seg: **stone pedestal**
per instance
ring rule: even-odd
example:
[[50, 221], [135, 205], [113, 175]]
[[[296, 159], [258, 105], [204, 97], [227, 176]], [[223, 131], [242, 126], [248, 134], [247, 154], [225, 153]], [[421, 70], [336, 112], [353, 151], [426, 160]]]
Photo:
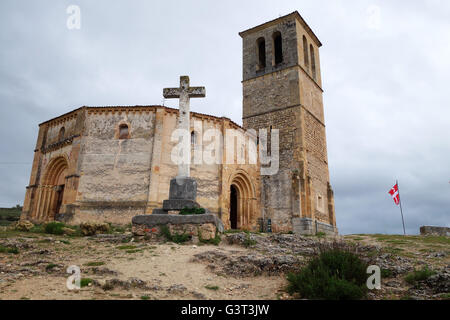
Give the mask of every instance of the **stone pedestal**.
[[197, 192], [197, 184], [196, 180], [190, 177], [176, 177], [170, 181], [169, 199], [175, 199], [179, 200], [180, 199], [191, 200], [195, 201]]
[[329, 224], [328, 224], [308, 218], [293, 218], [292, 221], [294, 234], [307, 235], [315, 235], [322, 232], [328, 235], [338, 235], [338, 231], [337, 228]]
[[152, 214], [168, 214], [169, 211], [179, 211], [185, 208], [200, 208], [200, 205], [196, 202], [197, 186], [195, 179], [188, 177], [178, 177], [171, 180], [170, 182], [169, 199], [164, 201], [163, 202], [163, 209], [154, 209]]

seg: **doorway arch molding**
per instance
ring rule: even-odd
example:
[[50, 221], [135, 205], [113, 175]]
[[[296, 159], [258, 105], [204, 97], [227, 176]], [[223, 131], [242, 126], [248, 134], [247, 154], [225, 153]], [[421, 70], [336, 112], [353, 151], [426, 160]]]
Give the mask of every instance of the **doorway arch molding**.
[[45, 169], [44, 175], [42, 177], [41, 183], [39, 187], [39, 198], [34, 219], [41, 221], [52, 221], [60, 209], [60, 205], [64, 203], [64, 189], [66, 177], [69, 167], [69, 163], [66, 155], [58, 155], [50, 160]]
[[231, 220], [229, 221], [230, 225], [236, 225], [238, 229], [250, 229], [255, 217], [256, 211], [256, 194], [254, 184], [253, 184], [249, 174], [243, 169], [237, 169], [230, 177], [228, 183], [229, 187], [228, 188], [229, 209], [231, 210], [231, 187], [235, 188], [237, 192], [237, 212], [234, 216], [230, 213], [229, 218], [236, 217], [237, 221], [233, 224]]

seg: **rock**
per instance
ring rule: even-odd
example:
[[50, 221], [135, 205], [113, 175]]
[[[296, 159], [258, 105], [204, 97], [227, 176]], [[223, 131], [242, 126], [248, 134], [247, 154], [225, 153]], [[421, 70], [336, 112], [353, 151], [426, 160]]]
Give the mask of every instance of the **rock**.
[[98, 234], [106, 233], [108, 232], [110, 228], [108, 224], [106, 223], [100, 223], [88, 222], [80, 224], [80, 228], [84, 236], [90, 236]]
[[96, 275], [111, 275], [115, 276], [118, 275], [118, 272], [109, 269], [105, 267], [104, 268], [94, 267], [89, 269], [88, 268], [88, 273], [89, 272]]
[[442, 258], [446, 257], [446, 253], [444, 252], [435, 252], [427, 256], [427, 258]]
[[194, 255], [193, 260], [198, 262], [209, 263], [208, 268], [215, 272], [217, 274], [226, 274], [240, 277], [245, 276], [255, 276], [263, 274], [272, 275], [277, 275], [288, 272], [298, 271], [303, 260], [303, 257], [291, 255], [277, 255], [249, 254], [241, 253], [234, 255], [228, 255], [219, 251], [208, 251]]
[[216, 234], [216, 226], [213, 224], [209, 223], [205, 223], [205, 224], [200, 225], [198, 229], [199, 236], [201, 236], [201, 238], [205, 240], [209, 240], [215, 238]]
[[171, 286], [167, 289], [168, 294], [169, 293], [174, 294], [180, 294], [184, 293], [187, 289], [184, 285], [180, 284], [175, 284]]
[[31, 230], [34, 226], [35, 225], [31, 222], [27, 220], [20, 220], [14, 225], [14, 229], [19, 231], [23, 231], [27, 232]]
[[129, 290], [131, 286], [129, 282], [118, 279], [109, 279], [111, 280], [106, 280], [105, 284], [102, 287], [102, 289], [106, 291], [108, 290], [112, 290], [117, 287], [121, 287], [122, 289]]
[[152, 289], [147, 286], [146, 282], [140, 279], [136, 278], [131, 278], [127, 281], [114, 278], [115, 279], [106, 280], [105, 284], [101, 288], [106, 291], [108, 290], [112, 290], [117, 287], [119, 287], [123, 289], [128, 290], [132, 288], [137, 288], [146, 290], [150, 290]]
[[430, 277], [426, 280], [424, 282], [435, 294], [440, 293], [446, 293], [450, 292], [450, 270], [447, 268]]
[[99, 234], [95, 235], [94, 239], [98, 242], [120, 243], [122, 243], [130, 242], [132, 235], [131, 233], [130, 233], [126, 234]]
[[64, 227], [63, 226], [62, 230], [65, 235], [71, 235], [75, 234], [76, 231], [70, 228]]
[[197, 299], [201, 300], [205, 300], [207, 299], [205, 295], [201, 293], [193, 291], [190, 293]]

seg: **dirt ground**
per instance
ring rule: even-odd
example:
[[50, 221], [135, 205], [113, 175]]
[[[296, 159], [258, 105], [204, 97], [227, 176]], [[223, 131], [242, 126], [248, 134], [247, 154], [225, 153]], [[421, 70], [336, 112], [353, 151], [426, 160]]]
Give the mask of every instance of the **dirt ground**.
[[[218, 246], [203, 244], [150, 243], [121, 235], [104, 237], [72, 237], [12, 231], [4, 228], [0, 233], [0, 245], [4, 248], [17, 248], [18, 252], [0, 252], [0, 300], [17, 299], [48, 300], [55, 299], [207, 299], [270, 299], [292, 299], [286, 292], [287, 283], [285, 272], [291, 266], [306, 263], [311, 248], [316, 244], [327, 240], [310, 237], [252, 235], [252, 245], [244, 246], [223, 240]], [[365, 251], [375, 247], [380, 262], [400, 275], [383, 280], [383, 290], [369, 295], [373, 299], [398, 299], [406, 295], [420, 295], [421, 290], [415, 291], [402, 280], [407, 271], [426, 265], [434, 269], [448, 268], [450, 264], [450, 246], [448, 237], [423, 238], [418, 236], [353, 235], [340, 238], [349, 243], [358, 243]], [[82, 283], [87, 284], [79, 290], [72, 291], [67, 288], [66, 283], [68, 277], [67, 268], [73, 265], [80, 266]], [[245, 240], [248, 235], [242, 234], [241, 238]], [[433, 298], [429, 294], [422, 297]], [[231, 235], [222, 235], [225, 239]]]
[[[236, 278], [213, 273], [203, 264], [191, 261], [194, 255], [213, 250], [227, 254], [245, 249], [223, 244], [219, 246], [209, 245], [180, 245], [172, 243], [149, 244], [145, 243], [118, 244], [104, 243], [86, 238], [67, 238], [54, 236], [37, 236], [36, 238], [16, 237], [25, 243], [32, 245], [32, 249], [23, 249], [17, 254], [0, 254], [0, 269], [15, 269], [13, 273], [0, 271], [0, 299], [148, 299], [276, 299], [280, 289], [287, 281], [281, 276], [263, 276]], [[95, 285], [89, 285], [78, 291], [67, 290], [66, 282], [70, 274], [65, 273], [67, 267], [73, 265], [81, 267], [81, 278], [96, 279], [100, 284], [109, 279], [124, 279], [136, 278], [147, 283], [148, 288], [116, 288], [106, 291]], [[89, 267], [88, 264], [101, 266]], [[57, 265], [49, 270], [50, 265]], [[92, 270], [99, 270], [94, 275]]]

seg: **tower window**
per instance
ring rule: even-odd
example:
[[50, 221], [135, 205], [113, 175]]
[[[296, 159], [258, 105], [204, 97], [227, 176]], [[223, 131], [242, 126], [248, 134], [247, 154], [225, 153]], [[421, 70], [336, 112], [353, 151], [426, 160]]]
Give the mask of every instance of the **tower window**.
[[129, 128], [127, 124], [121, 124], [119, 127], [119, 139], [128, 139], [129, 137]]
[[58, 139], [60, 141], [64, 139], [65, 131], [65, 127], [62, 127], [59, 132]]
[[316, 79], [316, 73], [315, 56], [314, 49], [312, 45], [310, 45], [311, 62], [312, 74], [313, 78]]
[[266, 66], [266, 57], [265, 40], [264, 38], [260, 38], [257, 40], [257, 44], [258, 62], [258, 70], [264, 69]]
[[304, 64], [307, 69], [309, 69], [309, 63], [308, 46], [306, 37], [303, 34], [303, 48], [304, 60]]
[[273, 35], [274, 56], [274, 61], [275, 65], [283, 62], [282, 40], [281, 34], [280, 32], [275, 32]]
[[197, 136], [194, 130], [193, 132], [192, 130], [191, 135], [191, 145], [195, 146], [197, 143]]

